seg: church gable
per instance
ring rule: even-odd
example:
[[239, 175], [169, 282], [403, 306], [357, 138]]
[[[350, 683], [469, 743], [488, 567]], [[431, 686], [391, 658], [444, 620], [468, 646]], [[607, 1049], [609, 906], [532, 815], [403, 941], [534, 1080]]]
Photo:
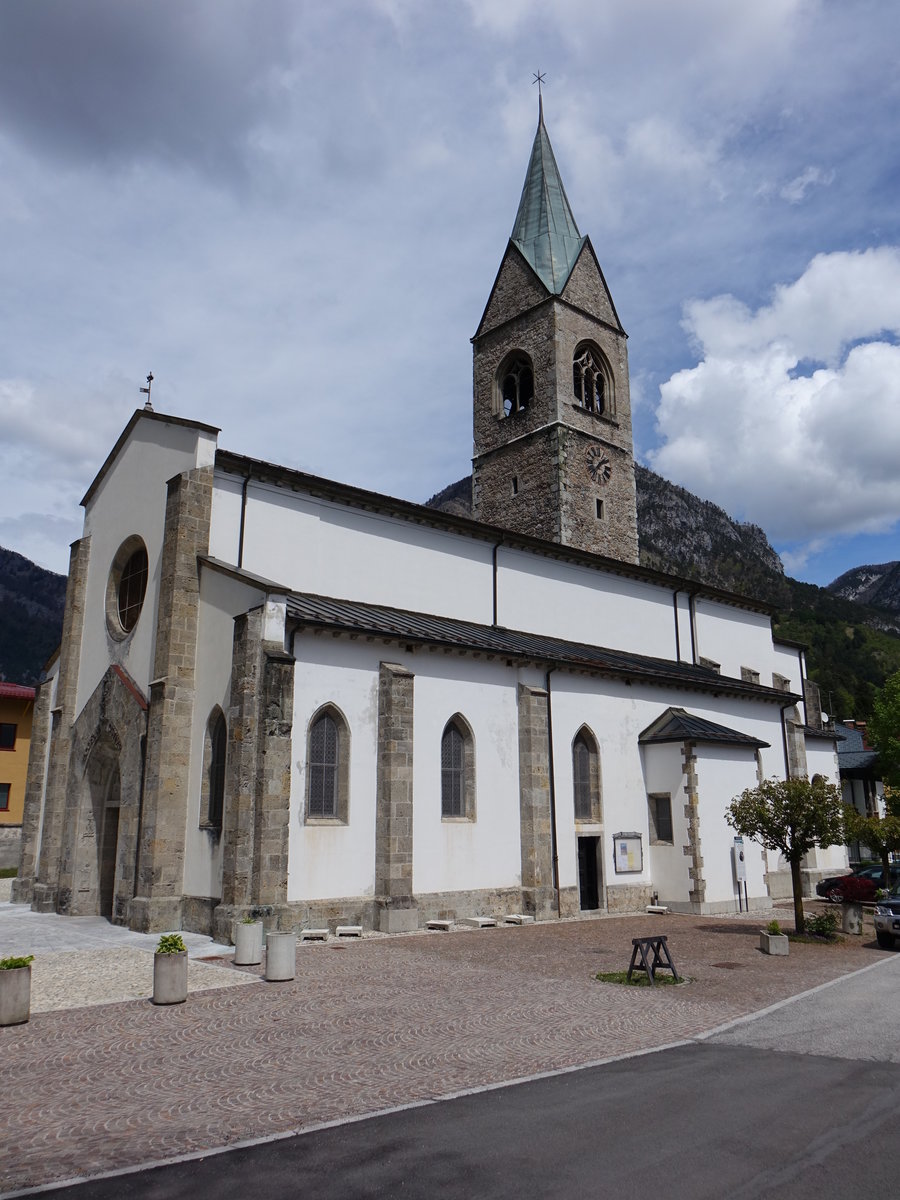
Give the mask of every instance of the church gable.
[[562, 292], [562, 299], [624, 333], [600, 267], [588, 238], [585, 243]]
[[476, 334], [476, 338], [534, 307], [547, 299], [549, 293], [518, 249], [509, 243]]

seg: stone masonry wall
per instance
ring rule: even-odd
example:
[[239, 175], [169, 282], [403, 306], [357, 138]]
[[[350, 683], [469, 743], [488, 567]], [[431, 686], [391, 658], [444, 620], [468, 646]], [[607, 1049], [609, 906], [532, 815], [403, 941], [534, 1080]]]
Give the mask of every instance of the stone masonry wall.
[[185, 841], [195, 680], [199, 593], [198, 555], [208, 553], [213, 473], [211, 466], [189, 470], [169, 482], [161, 568], [155, 660], [148, 728], [144, 806], [136, 895], [131, 906], [129, 925], [141, 931], [181, 928]]
[[518, 718], [519, 750], [521, 869], [523, 911], [543, 920], [555, 914], [555, 896], [553, 883], [550, 800], [549, 738], [549, 699], [547, 690], [520, 684], [518, 688]]
[[[705, 903], [706, 885], [704, 876], [700, 828], [698, 770], [694, 743], [685, 742], [682, 752], [685, 800], [684, 813], [687, 823], [688, 842], [683, 847], [683, 854], [691, 859], [688, 872], [691, 883], [689, 898], [692, 905], [701, 905]], [[698, 908], [694, 911], [702, 911]]]
[[[50, 737], [51, 741], [37, 872], [33, 889], [32, 907], [37, 911], [54, 912], [57, 906], [60, 862], [65, 815], [72, 726], [74, 718], [84, 619], [85, 590], [90, 553], [90, 538], [84, 538], [72, 544], [60, 651], [59, 670], [55, 708], [52, 713]], [[28, 787], [26, 794], [26, 814], [36, 805], [40, 808], [40, 794], [36, 788]]]
[[413, 860], [413, 727], [414, 676], [402, 666], [381, 662], [379, 677], [377, 746], [375, 873], [375, 906], [378, 928], [384, 932], [399, 932], [417, 929], [418, 913], [412, 890]]
[[518, 249], [509, 242], [476, 336], [480, 337], [547, 299], [549, 293]]
[[281, 646], [262, 641], [264, 611], [259, 607], [235, 620], [223, 828], [223, 867], [222, 896], [213, 913], [214, 936], [227, 942], [232, 938], [232, 921], [264, 907], [274, 927], [286, 912], [292, 740], [294, 660], [284, 654]]

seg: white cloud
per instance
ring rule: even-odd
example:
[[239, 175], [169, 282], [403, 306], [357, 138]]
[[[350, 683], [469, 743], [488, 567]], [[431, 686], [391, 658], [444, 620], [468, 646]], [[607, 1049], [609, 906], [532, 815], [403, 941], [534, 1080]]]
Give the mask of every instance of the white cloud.
[[834, 180], [836, 173], [832, 170], [827, 172], [816, 166], [810, 166], [782, 187], [779, 194], [791, 204], [799, 204], [805, 199], [809, 190], [815, 186], [829, 186]]
[[800, 564], [831, 534], [886, 531], [900, 515], [900, 351], [894, 339], [900, 336], [900, 250], [893, 246], [864, 251], [817, 256], [797, 281], [777, 287], [772, 302], [754, 312], [729, 295], [687, 305], [685, 324], [703, 358], [696, 366], [676, 373], [661, 387], [656, 426], [664, 444], [647, 456], [661, 474], [719, 503], [730, 512], [760, 524], [773, 539], [809, 543], [792, 551]]

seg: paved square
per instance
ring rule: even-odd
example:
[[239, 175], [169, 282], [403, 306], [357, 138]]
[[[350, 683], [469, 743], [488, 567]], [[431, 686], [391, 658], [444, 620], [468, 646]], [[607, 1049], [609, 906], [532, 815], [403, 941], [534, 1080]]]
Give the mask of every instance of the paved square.
[[[468, 931], [426, 933], [298, 946], [296, 980], [266, 985], [256, 968], [217, 967], [254, 980], [248, 985], [195, 992], [184, 1005], [158, 1009], [145, 1000], [39, 1013], [26, 1025], [1, 1031], [3, 1093], [9, 1098], [0, 1167], [2, 1191], [100, 1172], [281, 1132], [672, 1043], [868, 964], [883, 955], [868, 935], [836, 946], [792, 944], [789, 958], [770, 958], [758, 953], [759, 919], [640, 916]], [[652, 992], [598, 983], [596, 972], [627, 968], [633, 937], [666, 932], [676, 965], [693, 982]]]

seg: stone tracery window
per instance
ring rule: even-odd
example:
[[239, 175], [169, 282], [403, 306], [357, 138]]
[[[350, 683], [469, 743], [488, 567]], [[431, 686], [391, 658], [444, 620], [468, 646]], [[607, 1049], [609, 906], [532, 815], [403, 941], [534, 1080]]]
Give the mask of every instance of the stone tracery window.
[[572, 744], [574, 799], [574, 813], [576, 821], [599, 821], [601, 817], [601, 802], [599, 756], [596, 740], [585, 725], [576, 734]]
[[474, 741], [470, 728], [460, 714], [456, 714], [445, 726], [441, 741], [441, 815], [443, 819], [475, 820], [474, 762]]
[[307, 762], [307, 790], [306, 815], [307, 821], [348, 822], [349, 753], [349, 731], [343, 717], [333, 706], [329, 705], [315, 716], [309, 727]]
[[504, 416], [513, 416], [525, 411], [529, 406], [534, 397], [534, 378], [531, 360], [523, 353], [517, 353], [506, 361], [501, 370], [499, 377], [500, 405]]
[[224, 805], [226, 755], [227, 747], [227, 724], [222, 710], [216, 707], [211, 714], [208, 722], [204, 750], [204, 773], [201, 800], [201, 810], [205, 815], [201, 821], [201, 827], [217, 830], [222, 828]]
[[583, 343], [576, 348], [573, 360], [573, 392], [576, 404], [583, 407], [586, 411], [600, 415], [610, 415], [614, 410], [611, 381], [611, 377], [605, 360], [599, 350], [590, 343]]

